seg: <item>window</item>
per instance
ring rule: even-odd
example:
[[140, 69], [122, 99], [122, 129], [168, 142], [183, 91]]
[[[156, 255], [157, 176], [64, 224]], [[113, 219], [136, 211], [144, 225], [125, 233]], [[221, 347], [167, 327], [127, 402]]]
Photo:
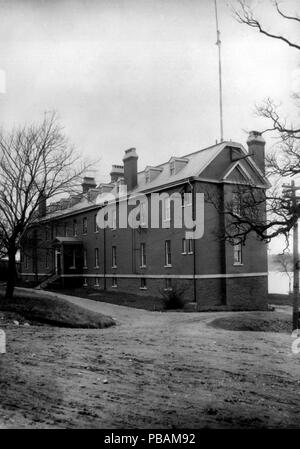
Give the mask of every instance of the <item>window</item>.
[[83, 287], [88, 287], [87, 279], [88, 278], [84, 277]]
[[29, 265], [29, 259], [28, 255], [25, 255], [25, 268], [27, 269]]
[[99, 232], [99, 228], [97, 222], [97, 214], [95, 214], [94, 217], [94, 232]]
[[99, 249], [97, 248], [95, 248], [95, 255], [94, 253], [95, 257], [95, 268], [99, 268]]
[[150, 173], [148, 169], [145, 173], [145, 183], [149, 183], [150, 181]]
[[186, 252], [186, 240], [184, 237], [182, 240], [182, 254], [186, 254], [187, 250]]
[[65, 222], [64, 227], [64, 235], [66, 238], [68, 234], [67, 229], [67, 225]]
[[45, 240], [48, 241], [49, 237], [49, 232], [48, 227], [46, 227], [45, 232]]
[[192, 193], [190, 192], [183, 192], [182, 195], [182, 205], [183, 207], [187, 207], [192, 206]]
[[74, 247], [72, 250], [72, 264], [70, 268], [74, 268], [72, 269], [76, 268], [76, 250]]
[[232, 200], [232, 212], [236, 215], [240, 216], [241, 214], [241, 199], [238, 193], [233, 193]]
[[141, 242], [140, 247], [141, 267], [145, 267], [146, 265], [146, 244]]
[[117, 286], [117, 278], [116, 277], [112, 277], [112, 287], [116, 288]]
[[167, 198], [164, 198], [163, 206], [164, 204], [163, 211], [163, 216], [165, 221], [169, 221], [170, 219], [170, 199], [169, 195]]
[[87, 268], [87, 249], [84, 248], [83, 251], [83, 268]]
[[147, 289], [146, 280], [146, 278], [141, 278], [140, 290], [141, 289]]
[[233, 253], [234, 265], [242, 265], [242, 244], [239, 242], [238, 242], [234, 244], [233, 249]]
[[193, 246], [194, 248], [193, 243], [193, 239], [188, 239], [188, 254], [193, 254]]
[[165, 281], [165, 290], [172, 290], [172, 279], [170, 278], [166, 278]]
[[171, 266], [171, 242], [170, 240], [166, 240], [165, 243], [165, 266]]
[[147, 211], [146, 206], [147, 208], [147, 203], [143, 202], [140, 205], [140, 222], [142, 226], [145, 226], [147, 221]]
[[112, 228], [115, 229], [116, 229], [117, 225], [116, 213], [116, 209], [113, 209], [112, 214]]
[[85, 217], [83, 218], [82, 227], [82, 232], [83, 234], [87, 234], [87, 217]]
[[116, 246], [112, 246], [112, 267], [115, 268], [117, 267], [117, 261], [116, 250]]
[[99, 287], [99, 278], [95, 277], [94, 281], [94, 285], [95, 287]]
[[45, 267], [48, 268], [49, 268], [49, 251], [47, 248], [45, 256]]
[[77, 236], [77, 222], [76, 220], [77, 219], [73, 220], [73, 236]]

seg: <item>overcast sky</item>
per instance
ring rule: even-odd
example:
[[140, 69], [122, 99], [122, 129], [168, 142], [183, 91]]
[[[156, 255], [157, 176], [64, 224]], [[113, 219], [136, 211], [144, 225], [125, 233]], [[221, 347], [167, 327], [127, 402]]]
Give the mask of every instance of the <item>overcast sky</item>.
[[[218, 67], [214, 5], [213, 0], [82, 0], [59, 1], [0, 0], [0, 67], [6, 74], [6, 93], [0, 96], [0, 110], [1, 124], [5, 126], [41, 119], [44, 111], [57, 110], [69, 138], [81, 154], [101, 160], [94, 174], [98, 182], [108, 181], [111, 165], [121, 163], [125, 148], [136, 147], [139, 157], [139, 169], [163, 162], [173, 155], [183, 155], [213, 144], [219, 137], [218, 92]], [[263, 37], [253, 30], [236, 22], [229, 7], [233, 2], [219, 0], [219, 17], [223, 56], [224, 120], [224, 137], [245, 144], [246, 138], [245, 130], [262, 129], [264, 125], [253, 113], [254, 105], [268, 96], [284, 101], [288, 106], [299, 64], [296, 51], [280, 43]], [[256, 4], [269, 29], [283, 29], [273, 13], [270, 0], [256, 0]], [[294, 12], [297, 4], [296, 0], [282, 1], [287, 10]], [[289, 20], [289, 28], [283, 30], [296, 38], [296, 32]]]

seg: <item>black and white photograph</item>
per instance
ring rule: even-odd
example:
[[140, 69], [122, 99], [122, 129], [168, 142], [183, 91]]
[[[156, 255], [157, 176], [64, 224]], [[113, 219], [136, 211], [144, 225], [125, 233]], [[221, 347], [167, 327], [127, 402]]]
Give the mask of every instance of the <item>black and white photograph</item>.
[[150, 444], [201, 447], [198, 431], [224, 429], [231, 430], [300, 429], [300, 347], [299, 276], [300, 266], [298, 224], [300, 205], [300, 3], [296, 0], [0, 0], [0, 430], [95, 429], [101, 431], [98, 442], [106, 447], [146, 447]]

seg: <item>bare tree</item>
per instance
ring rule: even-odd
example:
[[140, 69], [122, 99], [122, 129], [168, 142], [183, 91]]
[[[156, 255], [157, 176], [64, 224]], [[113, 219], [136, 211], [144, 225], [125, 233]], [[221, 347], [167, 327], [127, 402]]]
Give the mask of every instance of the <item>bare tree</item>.
[[293, 270], [292, 256], [288, 250], [284, 252], [277, 255], [276, 261], [281, 269], [280, 272], [284, 273], [288, 278], [289, 286], [289, 294], [293, 293], [292, 292], [292, 268]]
[[41, 123], [14, 129], [10, 132], [0, 132], [0, 181], [1, 185], [0, 200], [0, 251], [8, 257], [8, 277], [6, 291], [6, 298], [12, 297], [16, 280], [16, 255], [23, 235], [36, 218], [39, 207], [45, 207], [45, 201], [76, 188], [83, 173], [87, 169], [87, 165], [81, 161], [68, 141], [55, 113], [46, 113]]
[[[269, 126], [261, 132], [264, 133], [270, 132], [278, 139], [275, 149], [266, 156], [266, 173], [273, 185], [271, 189], [264, 191], [249, 184], [240, 185], [237, 183], [234, 187], [234, 196], [238, 198], [239, 203], [238, 212], [235, 204], [222, 200], [222, 196], [213, 198], [208, 195], [208, 199], [226, 216], [223, 237], [232, 242], [239, 240], [244, 242], [251, 232], [255, 232], [258, 238], [265, 241], [269, 241], [273, 238], [283, 234], [287, 241], [290, 232], [300, 215], [300, 205], [293, 205], [289, 198], [282, 196], [282, 179], [292, 177], [296, 179], [300, 174], [300, 126], [295, 124], [281, 113], [280, 106], [268, 97], [261, 105], [256, 106], [256, 114], [269, 121]], [[281, 34], [264, 26], [251, 5], [252, 1], [242, 0], [237, 0], [236, 5], [233, 9], [234, 16], [239, 22], [256, 30], [268, 38], [276, 40], [286, 45], [294, 51], [300, 50], [300, 44]], [[284, 21], [293, 21], [300, 24], [299, 14], [294, 15], [284, 11], [277, 0], [271, 0], [275, 13]], [[299, 93], [295, 92], [294, 96], [295, 104], [299, 106]], [[266, 207], [266, 213], [263, 212], [264, 203]]]

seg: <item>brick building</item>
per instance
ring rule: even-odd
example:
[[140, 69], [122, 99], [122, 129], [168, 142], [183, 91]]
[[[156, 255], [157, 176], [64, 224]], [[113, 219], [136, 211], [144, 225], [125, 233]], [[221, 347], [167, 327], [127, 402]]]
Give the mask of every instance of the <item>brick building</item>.
[[[266, 189], [269, 185], [264, 175], [264, 164], [265, 142], [260, 133], [251, 131], [247, 143], [247, 151], [241, 144], [230, 141], [220, 143], [181, 157], [173, 157], [166, 163], [156, 166], [147, 166], [142, 172], [137, 170], [138, 157], [134, 148], [126, 150], [122, 165], [113, 165], [110, 182], [97, 186], [93, 178], [84, 178], [81, 193], [47, 206], [43, 201], [40, 205], [39, 217], [29, 230], [22, 244], [21, 276], [24, 281], [46, 284], [57, 281], [66, 286], [81, 285], [110, 290], [124, 291], [144, 295], [159, 295], [160, 290], [184, 285], [186, 298], [196, 303], [199, 310], [214, 306], [226, 306], [230, 308], [262, 308], [266, 307], [267, 285], [267, 246], [251, 235], [244, 246], [237, 244], [233, 246], [217, 237], [222, 231], [224, 216], [207, 200], [204, 206], [204, 233], [202, 238], [194, 240], [185, 240], [185, 229], [174, 228], [173, 222], [173, 202], [161, 204], [160, 219], [169, 221], [170, 228], [159, 227], [155, 229], [141, 225], [136, 228], [120, 228], [116, 214], [112, 228], [101, 229], [97, 224], [97, 213], [105, 203], [104, 199], [110, 194], [120, 195], [126, 184], [128, 194], [145, 194], [148, 198], [154, 192], [171, 194], [175, 192], [186, 193], [185, 198], [190, 198], [182, 207], [192, 207], [197, 193], [215, 192], [227, 199], [232, 197], [235, 185], [249, 183], [260, 189]], [[117, 201], [117, 210], [120, 205]]]

